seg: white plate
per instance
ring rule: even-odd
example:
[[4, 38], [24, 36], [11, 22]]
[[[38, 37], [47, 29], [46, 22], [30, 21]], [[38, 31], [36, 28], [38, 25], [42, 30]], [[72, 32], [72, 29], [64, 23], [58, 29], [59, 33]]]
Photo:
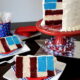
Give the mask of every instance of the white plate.
[[[29, 79], [21, 78], [16, 78], [15, 73], [15, 66], [13, 66], [2, 76], [6, 79], [11, 80], [27, 80]], [[47, 79], [43, 79], [46, 80], [58, 80], [62, 73], [62, 71], [61, 71], [55, 76]]]

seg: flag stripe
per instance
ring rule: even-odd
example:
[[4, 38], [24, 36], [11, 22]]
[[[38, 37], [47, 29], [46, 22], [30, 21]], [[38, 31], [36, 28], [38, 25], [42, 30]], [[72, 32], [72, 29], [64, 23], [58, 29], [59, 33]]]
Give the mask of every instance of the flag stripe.
[[46, 3], [51, 2], [62, 2], [62, 0], [45, 0]]
[[38, 72], [46, 72], [47, 69], [46, 68], [47, 65], [46, 60], [46, 56], [40, 56], [42, 57], [38, 57]]
[[62, 2], [62, 0], [57, 0], [57, 2]]
[[55, 21], [51, 20], [49, 21], [45, 21], [45, 24], [48, 25], [57, 25], [62, 24], [62, 20], [53, 20]]
[[17, 44], [15, 45], [19, 48], [22, 48], [22, 45], [21, 44]]
[[54, 66], [54, 61], [53, 56], [47, 56], [47, 70], [53, 71], [54, 69], [55, 71]]
[[30, 77], [30, 58], [25, 56], [24, 55], [23, 62], [23, 78], [28, 77]]
[[50, 70], [47, 71], [48, 75], [47, 77], [51, 77], [55, 75], [55, 72], [53, 71], [48, 71]]
[[35, 78], [36, 76], [37, 78], [37, 57], [31, 57], [30, 60], [30, 67], [31, 77]]
[[46, 10], [45, 13], [45, 15], [58, 15], [63, 14], [63, 10]]
[[22, 78], [23, 76], [23, 57], [17, 57], [16, 62], [16, 74], [17, 78]]
[[5, 39], [3, 38], [0, 39], [1, 40], [1, 44], [2, 43], [4, 48], [6, 52], [9, 52], [10, 50], [7, 44]]
[[0, 53], [1, 53], [5, 52], [4, 48], [0, 40]]

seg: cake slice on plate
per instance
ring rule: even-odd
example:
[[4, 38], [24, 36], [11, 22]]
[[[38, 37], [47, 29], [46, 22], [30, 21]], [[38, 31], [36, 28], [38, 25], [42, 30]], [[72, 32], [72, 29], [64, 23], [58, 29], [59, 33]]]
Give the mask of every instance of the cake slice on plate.
[[32, 78], [45, 77], [50, 77], [56, 75], [54, 64], [54, 56], [36, 56], [38, 57], [34, 56], [23, 56], [25, 57], [21, 56], [19, 57], [17, 57], [16, 62], [16, 74], [17, 78], [26, 78], [24, 77]]
[[22, 48], [22, 44], [19, 38], [17, 37], [19, 36], [14, 35], [12, 36], [4, 37], [0, 38], [0, 53], [2, 54], [6, 54], [18, 49]]

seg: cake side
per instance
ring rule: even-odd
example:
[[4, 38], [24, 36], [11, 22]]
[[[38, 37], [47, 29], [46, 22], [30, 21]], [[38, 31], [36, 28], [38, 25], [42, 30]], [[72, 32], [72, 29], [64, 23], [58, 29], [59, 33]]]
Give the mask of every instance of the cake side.
[[62, 23], [62, 16], [63, 12], [62, 7], [62, 0], [43, 0], [43, 20], [41, 24], [42, 26], [49, 25], [57, 25]]
[[23, 78], [27, 77], [31, 78], [44, 77], [50, 77], [55, 75], [56, 74], [54, 64], [54, 56], [50, 56], [52, 55], [48, 56], [44, 55], [45, 56], [26, 56], [22, 57], [24, 56], [17, 57], [16, 62], [16, 74], [17, 78]]

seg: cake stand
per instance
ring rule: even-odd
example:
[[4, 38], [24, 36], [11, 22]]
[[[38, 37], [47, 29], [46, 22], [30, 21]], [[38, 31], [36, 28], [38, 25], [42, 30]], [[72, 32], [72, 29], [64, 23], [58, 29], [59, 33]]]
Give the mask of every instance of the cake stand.
[[[71, 57], [59, 56], [54, 56], [58, 59], [56, 60], [63, 62], [67, 64], [66, 67], [61, 76], [59, 79], [60, 80], [80, 80], [80, 72], [79, 74], [80, 70], [80, 59]], [[65, 37], [71, 37], [75, 35], [79, 35], [80, 33], [80, 31], [73, 31], [69, 32], [71, 31], [65, 32], [61, 32], [58, 30], [53, 30], [46, 28], [46, 25], [44, 29], [42, 25], [41, 27], [41, 24], [42, 20], [39, 21], [38, 22], [37, 21], [36, 26], [39, 31], [43, 33], [51, 36], [55, 36], [56, 45], [59, 44], [63, 44], [64, 39], [62, 38]]]

